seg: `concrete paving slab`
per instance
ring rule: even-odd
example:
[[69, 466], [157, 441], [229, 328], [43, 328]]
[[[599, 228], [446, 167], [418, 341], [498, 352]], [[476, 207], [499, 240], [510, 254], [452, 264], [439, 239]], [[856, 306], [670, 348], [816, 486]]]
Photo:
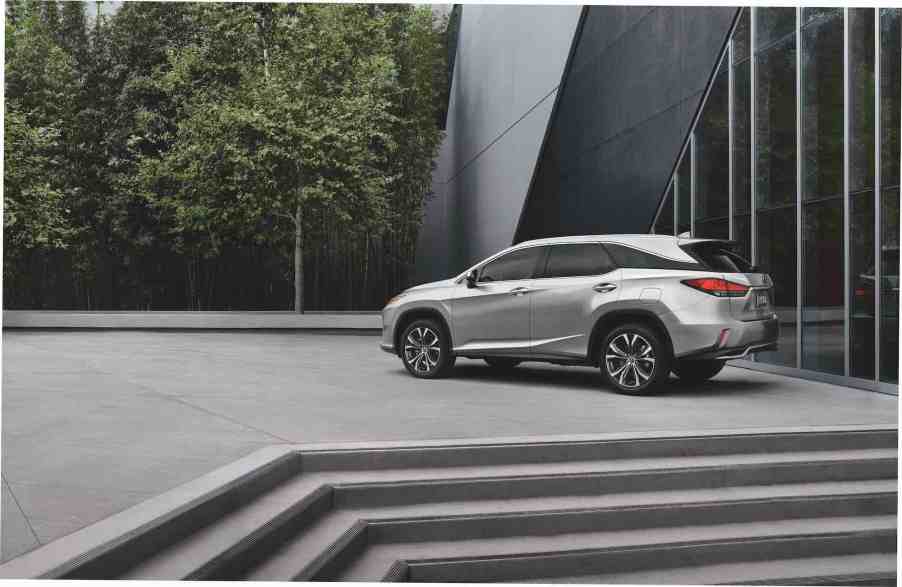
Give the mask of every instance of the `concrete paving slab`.
[[[596, 369], [524, 364], [508, 374], [494, 371], [479, 361], [460, 360], [451, 378], [428, 382], [409, 377], [397, 358], [378, 350], [378, 336], [303, 332], [167, 331], [47, 331], [10, 330], [3, 333], [2, 470], [22, 501], [25, 515], [47, 540], [70, 532], [143, 495], [159, 493], [267, 445], [286, 442], [304, 443], [421, 440], [776, 427], [875, 424], [897, 424], [897, 397], [732, 367], [704, 385], [686, 386], [675, 381], [661, 395], [646, 398], [622, 396], [603, 386]], [[61, 485], [79, 492], [67, 507], [65, 498], [51, 489]]]
[[10, 488], [4, 480], [2, 484], [2, 502], [0, 502], [0, 519], [2, 523], [0, 527], [0, 535], [2, 539], [0, 543], [0, 561], [5, 561], [29, 551], [39, 546], [37, 536], [24, 515]]

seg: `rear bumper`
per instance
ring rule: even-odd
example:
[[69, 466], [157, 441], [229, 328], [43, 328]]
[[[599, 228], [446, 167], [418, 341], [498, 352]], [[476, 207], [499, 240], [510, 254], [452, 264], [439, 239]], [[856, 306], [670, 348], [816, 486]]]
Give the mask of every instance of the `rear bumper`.
[[715, 345], [678, 356], [679, 359], [714, 359], [727, 360], [744, 358], [753, 353], [778, 349], [779, 327], [779, 320], [774, 317], [769, 319], [747, 322], [734, 322], [730, 324], [724, 324], [722, 328], [729, 328], [730, 332], [723, 347], [719, 347]]

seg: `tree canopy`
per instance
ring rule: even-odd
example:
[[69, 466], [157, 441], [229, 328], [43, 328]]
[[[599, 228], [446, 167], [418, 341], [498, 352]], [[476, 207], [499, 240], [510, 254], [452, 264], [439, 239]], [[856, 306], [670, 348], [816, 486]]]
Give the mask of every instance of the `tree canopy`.
[[[153, 306], [175, 281], [182, 283], [186, 308], [212, 307], [225, 297], [212, 293], [231, 282], [217, 269], [239, 250], [282, 260], [279, 278], [293, 283], [291, 298], [278, 302], [301, 310], [304, 292], [323, 290], [321, 256], [343, 255], [351, 280], [361, 278], [372, 293], [356, 304], [378, 304], [407, 278], [434, 159], [442, 134], [438, 123], [446, 91], [444, 25], [427, 7], [341, 4], [125, 3], [115, 14], [87, 22], [83, 2], [16, 0], [7, 4], [6, 145], [4, 188], [5, 297], [36, 305], [54, 303], [21, 295], [35, 288], [37, 265], [54, 266], [56, 290], [68, 283], [75, 306]], [[112, 289], [119, 293], [99, 302], [94, 289]], [[183, 279], [171, 279], [175, 263]], [[305, 273], [315, 281], [305, 287]]]

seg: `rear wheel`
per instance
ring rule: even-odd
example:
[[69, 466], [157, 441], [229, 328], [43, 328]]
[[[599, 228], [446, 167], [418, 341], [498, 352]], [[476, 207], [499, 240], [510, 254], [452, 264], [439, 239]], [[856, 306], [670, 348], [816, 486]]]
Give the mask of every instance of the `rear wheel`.
[[485, 357], [484, 361], [490, 366], [497, 369], [504, 370], [511, 369], [520, 364], [520, 360], [504, 357]]
[[725, 365], [726, 361], [722, 360], [679, 360], [674, 363], [673, 369], [674, 373], [682, 380], [688, 382], [703, 382], [715, 376], [722, 370]]
[[621, 393], [639, 395], [651, 393], [668, 378], [670, 370], [671, 352], [669, 345], [656, 331], [642, 324], [625, 324], [615, 328], [607, 334], [601, 347], [600, 368], [603, 376], [608, 383]]
[[406, 369], [414, 376], [420, 378], [437, 378], [447, 375], [455, 362], [455, 358], [451, 353], [450, 340], [444, 328], [434, 320], [428, 319], [419, 319], [408, 325], [402, 334], [401, 341], [401, 358]]

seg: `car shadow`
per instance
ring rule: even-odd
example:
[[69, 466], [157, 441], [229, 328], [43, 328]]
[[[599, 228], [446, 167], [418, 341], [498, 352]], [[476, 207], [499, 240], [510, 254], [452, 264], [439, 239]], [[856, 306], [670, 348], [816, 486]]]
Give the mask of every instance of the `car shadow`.
[[[546, 386], [562, 388], [583, 389], [587, 388], [614, 393], [614, 389], [605, 383], [597, 369], [588, 367], [549, 368], [544, 366], [522, 364], [511, 369], [499, 369], [475, 363], [468, 364], [457, 364], [449, 376], [450, 379]], [[767, 393], [773, 391], [773, 385], [765, 381], [745, 381], [733, 379], [723, 380], [716, 377], [712, 380], [700, 383], [688, 383], [671, 376], [668, 382], [651, 396], [706, 396], [736, 394], [750, 394]], [[407, 374], [402, 368], [401, 372]]]

